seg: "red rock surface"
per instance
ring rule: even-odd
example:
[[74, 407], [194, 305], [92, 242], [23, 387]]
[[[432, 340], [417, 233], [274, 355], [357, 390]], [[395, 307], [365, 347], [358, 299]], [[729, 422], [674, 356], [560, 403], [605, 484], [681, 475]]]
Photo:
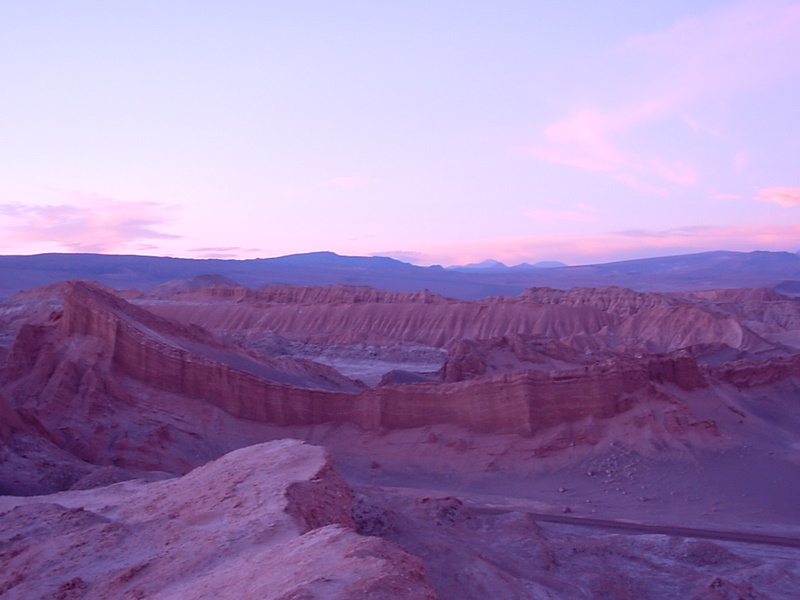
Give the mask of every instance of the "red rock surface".
[[651, 358], [640, 362], [611, 360], [574, 369], [545, 372], [539, 371], [519, 371], [448, 384], [425, 383], [409, 384], [371, 390], [360, 394], [372, 404], [381, 406], [382, 411], [380, 424], [386, 427], [417, 427], [437, 423], [452, 423], [480, 432], [512, 432], [529, 435], [540, 429], [560, 423], [576, 421], [583, 417], [610, 418], [627, 410], [634, 404], [654, 396], [656, 384], [673, 384], [686, 389], [704, 386], [705, 382], [691, 356], [686, 353]]
[[[416, 383], [378, 388], [357, 394], [329, 392], [290, 385], [294, 373], [286, 374], [235, 352], [196, 325], [187, 327], [154, 315], [90, 285], [76, 281], [65, 292], [63, 313], [47, 326], [23, 325], [9, 353], [4, 377], [16, 405], [52, 415], [59, 414], [80, 398], [101, 400], [104, 395], [123, 397], [127, 394], [119, 378], [121, 374], [160, 390], [211, 403], [234, 417], [283, 425], [304, 425], [329, 422], [352, 422], [366, 429], [418, 427], [442, 422], [461, 425], [478, 432], [515, 432], [528, 435], [547, 426], [588, 416], [608, 419], [653, 394], [656, 386], [673, 384], [685, 389], [705, 385], [692, 358], [687, 354], [650, 357], [643, 361], [613, 360], [549, 372], [515, 371], [458, 383]], [[61, 441], [80, 456], [92, 460], [91, 451], [78, 448], [78, 435]], [[99, 404], [84, 405], [82, 410], [99, 410]], [[41, 406], [44, 398], [51, 407]]]
[[406, 599], [433, 600], [437, 597], [425, 579], [422, 563], [394, 543], [355, 534], [350, 510], [352, 493], [324, 450], [288, 440], [241, 449], [177, 479], [151, 483], [132, 481], [101, 489], [25, 499], [0, 497], [0, 596], [26, 599], [191, 598], [195, 599], [242, 598]]
[[620, 288], [577, 289], [566, 291], [535, 287], [515, 298], [489, 298], [477, 301], [450, 300], [430, 294], [387, 293], [343, 286], [320, 288], [275, 287], [257, 291], [227, 286], [214, 286], [208, 289], [137, 302], [157, 313], [188, 323], [198, 323], [213, 331], [238, 332], [248, 341], [275, 334], [307, 343], [342, 344], [412, 342], [440, 348], [464, 340], [484, 340], [536, 335], [558, 340], [577, 351], [605, 349], [628, 353], [667, 352], [695, 345], [720, 343], [742, 352], [759, 353], [777, 350], [800, 329], [800, 304], [774, 292], [757, 291], [746, 293], [720, 291], [680, 294], [634, 292]]
[[[74, 491], [40, 500], [0, 499], [0, 505], [17, 510], [7, 520], [31, 525], [12, 543], [47, 560], [89, 531], [117, 522], [101, 506], [137, 506], [138, 490], [172, 490], [181, 481], [196, 492], [201, 509], [214, 485], [191, 470], [234, 450], [272, 439], [296, 437], [329, 447], [350, 481], [361, 484], [366, 503], [356, 510], [358, 529], [404, 545], [421, 559], [437, 594], [443, 598], [713, 597], [719, 593], [790, 599], [797, 582], [796, 556], [706, 544], [701, 538], [672, 542], [605, 532], [594, 534], [542, 524], [532, 513], [625, 519], [652, 525], [687, 525], [800, 536], [796, 498], [800, 491], [800, 405], [800, 303], [765, 289], [656, 294], [609, 288], [574, 290], [531, 289], [520, 297], [457, 301], [426, 293], [407, 294], [356, 287], [247, 289], [220, 283], [206, 289], [178, 282], [149, 297], [134, 292], [118, 295], [91, 283], [69, 282], [18, 295], [0, 306], [0, 454], [0, 494], [43, 494], [70, 488]], [[288, 492], [289, 505], [317, 507], [286, 516], [303, 532], [283, 547], [299, 586], [285, 598], [332, 597], [312, 567], [318, 556], [367, 553], [370, 565], [395, 560], [412, 580], [422, 564], [375, 540], [369, 542], [329, 521], [317, 485], [329, 477], [329, 465]], [[63, 572], [31, 562], [48, 586], [40, 593], [73, 598], [115, 585], [134, 598], [138, 589], [82, 565], [106, 542], [92, 536]], [[207, 554], [214, 579], [197, 578], [197, 587], [154, 593], [150, 597], [203, 597], [205, 590], [254, 580]], [[167, 581], [169, 569], [184, 584], [201, 570], [173, 556], [162, 571], [148, 565], [130, 577], [141, 585]], [[352, 597], [392, 597], [394, 583], [359, 589], [376, 572], [347, 562]], [[230, 538], [213, 537], [231, 523], [215, 514], [189, 522], [189, 537], [207, 533], [227, 558]], [[185, 523], [150, 504], [160, 528], [178, 535]], [[91, 515], [85, 523], [72, 530], [67, 513], [78, 505]], [[166, 556], [148, 528], [136, 544]], [[230, 508], [239, 488], [231, 485], [215, 503]], [[182, 479], [148, 484], [127, 481], [138, 476], [150, 481], [192, 471]], [[329, 366], [350, 374], [368, 373], [371, 390]], [[23, 586], [18, 597], [48, 597]], [[336, 523], [349, 522], [345, 510], [339, 510]], [[175, 512], [194, 514], [188, 501]], [[35, 526], [32, 512], [42, 513], [42, 527]], [[403, 488], [433, 490], [421, 496]], [[234, 562], [251, 567], [245, 555]]]
[[332, 285], [328, 288], [300, 288], [278, 287], [252, 292], [242, 288], [215, 288], [197, 292], [187, 300], [185, 294], [170, 298], [170, 302], [141, 301], [142, 306], [168, 317], [187, 322], [202, 323], [211, 330], [246, 331], [249, 337], [269, 331], [307, 342], [333, 343], [375, 342], [380, 343], [415, 342], [439, 347], [455, 339], [496, 337], [516, 333], [530, 333], [568, 335], [584, 331], [595, 332], [611, 320], [601, 311], [592, 307], [547, 306], [507, 300], [494, 300], [470, 302], [450, 300], [430, 294], [388, 293]]
[[730, 383], [740, 388], [756, 387], [793, 379], [800, 380], [800, 354], [796, 354], [789, 357], [776, 357], [761, 361], [747, 360], [735, 361], [710, 369], [710, 372], [715, 379]]

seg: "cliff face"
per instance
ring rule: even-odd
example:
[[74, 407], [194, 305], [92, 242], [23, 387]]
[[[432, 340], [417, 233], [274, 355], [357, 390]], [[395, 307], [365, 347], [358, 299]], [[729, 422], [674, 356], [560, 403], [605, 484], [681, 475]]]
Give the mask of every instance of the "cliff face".
[[741, 350], [753, 352], [767, 351], [775, 347], [765, 341], [736, 319], [730, 316], [715, 314], [701, 307], [690, 305], [656, 308], [644, 311], [622, 322], [615, 330], [619, 345], [628, 350], [637, 350], [647, 352], [659, 352], [675, 350], [701, 344], [717, 343]]
[[399, 428], [416, 427], [436, 423], [451, 423], [461, 425], [478, 432], [511, 432], [530, 435], [539, 430], [561, 423], [576, 421], [585, 417], [608, 418], [628, 410], [635, 402], [656, 398], [654, 384], [672, 384], [687, 390], [705, 386], [705, 382], [693, 358], [687, 352], [650, 358], [646, 361], [610, 360], [574, 369], [547, 371], [518, 371], [447, 384], [423, 383], [373, 389], [361, 395], [376, 400], [381, 404], [381, 426]]
[[[269, 379], [255, 369], [245, 370], [231, 360], [230, 351], [199, 328], [183, 326], [131, 305], [91, 285], [75, 281], [65, 293], [63, 314], [51, 324], [23, 327], [11, 351], [4, 376], [17, 402], [33, 410], [42, 410], [42, 403], [59, 403], [62, 411], [80, 399], [94, 399], [93, 407], [78, 410], [100, 410], [103, 397], [128, 398], [121, 375], [166, 392], [209, 403], [238, 418], [284, 425], [304, 425], [331, 422], [350, 422], [367, 429], [416, 427], [439, 423], [453, 423], [479, 432], [516, 432], [527, 434], [551, 425], [588, 416], [608, 417], [626, 409], [638, 397], [646, 397], [654, 384], [674, 384], [685, 388], [704, 384], [692, 359], [686, 354], [650, 358], [646, 361], [606, 361], [582, 367], [554, 370], [550, 372], [520, 371], [453, 383], [417, 383], [389, 386], [357, 393], [304, 388]], [[66, 442], [74, 448], [81, 444], [76, 436]], [[80, 449], [80, 454], [88, 455], [89, 449]]]
[[451, 302], [452, 300], [426, 290], [418, 292], [395, 292], [377, 289], [366, 286], [338, 285], [326, 286], [270, 286], [259, 289], [252, 289], [235, 285], [215, 284], [207, 287], [171, 294], [166, 290], [160, 293], [156, 291], [154, 295], [190, 300], [205, 301], [209, 299], [247, 301], [268, 304], [340, 304], [367, 303], [401, 304], [405, 303], [426, 304], [435, 304]]
[[39, 420], [24, 411], [20, 413], [0, 394], [0, 496], [9, 495], [27, 496], [51, 493], [62, 490], [88, 474], [93, 467], [53, 444], [53, 438]]
[[457, 301], [426, 303], [410, 302], [357, 302], [350, 304], [272, 304], [244, 303], [233, 306], [226, 303], [184, 303], [180, 301], [173, 303], [142, 303], [149, 309], [162, 315], [187, 322], [201, 323], [217, 331], [240, 331], [250, 339], [266, 332], [273, 332], [292, 339], [313, 343], [332, 344], [413, 342], [440, 348], [457, 339], [488, 338], [521, 333], [562, 336], [597, 332], [614, 320], [597, 309], [554, 306], [532, 306], [511, 302], [463, 302]]
[[237, 418], [286, 425], [347, 420], [352, 393], [326, 392], [317, 388], [360, 390], [364, 388], [323, 365], [290, 359], [264, 362], [218, 340], [198, 327], [183, 326], [126, 303], [94, 285], [74, 281], [63, 289], [63, 308], [43, 320], [20, 327], [0, 373], [0, 386], [11, 406], [28, 421], [39, 422], [56, 444], [79, 458], [92, 463], [138, 469], [155, 469], [181, 473], [220, 455], [224, 448], [236, 447], [237, 434], [218, 434], [220, 416], [211, 407]]
[[[515, 298], [489, 298], [478, 301], [458, 301], [427, 294], [402, 294], [335, 286], [327, 288], [297, 288], [277, 287], [260, 290], [217, 286], [159, 300], [139, 300], [140, 304], [161, 315], [187, 323], [196, 323], [213, 331], [235, 333], [254, 343], [276, 334], [297, 342], [323, 344], [386, 344], [413, 343], [444, 348], [465, 340], [489, 340], [519, 336], [544, 336], [580, 352], [610, 350], [623, 353], [662, 353], [702, 344], [722, 344], [747, 354], [781, 352], [785, 343], [800, 343], [800, 303], [767, 293], [712, 293], [693, 295], [643, 293], [617, 288], [556, 290], [535, 287]], [[742, 304], [731, 301], [741, 297]]]
[[673, 306], [679, 303], [677, 299], [664, 294], [640, 292], [612, 286], [592, 288], [574, 288], [566, 291], [543, 287], [531, 288], [523, 292], [518, 298], [527, 302], [543, 304], [553, 304], [569, 306], [591, 306], [621, 318], [629, 317], [649, 309]]
[[450, 382], [461, 381], [483, 376], [518, 370], [558, 371], [572, 369], [578, 366], [591, 364], [614, 357], [614, 353], [605, 348], [601, 349], [597, 346], [592, 350], [581, 352], [556, 339], [545, 336], [517, 335], [509, 335], [498, 338], [476, 340], [472, 339], [459, 340], [447, 347], [447, 357], [441, 369], [441, 377], [443, 381]]
[[[84, 282], [74, 282], [65, 295], [63, 314], [58, 323], [58, 332], [66, 339], [94, 338], [101, 343], [103, 353], [107, 353], [108, 366], [116, 371], [163, 390], [210, 402], [236, 417], [289, 425], [303, 423], [313, 420], [335, 420], [342, 409], [338, 407], [350, 394], [325, 393], [311, 388], [318, 384], [328, 383], [331, 388], [344, 387], [356, 392], [360, 387], [352, 385], [330, 368], [307, 361], [297, 364], [285, 361], [277, 365], [260, 363], [234, 348], [229, 348], [200, 328], [182, 325], [149, 313]], [[37, 356], [27, 339], [45, 336], [42, 329], [31, 328], [13, 345], [9, 365]], [[278, 369], [282, 367], [292, 367], [291, 371]]]
[[266, 379], [275, 383], [318, 389], [353, 392], [363, 389], [362, 385], [343, 377], [333, 369], [310, 361], [249, 355], [243, 348], [227, 344], [196, 325], [183, 325], [178, 322], [155, 315], [83, 282], [75, 282], [65, 295], [64, 312], [60, 326], [66, 336], [77, 335], [91, 336], [104, 340], [112, 350], [112, 362], [126, 373], [144, 381], [153, 381], [160, 387], [178, 392], [189, 391], [193, 397], [202, 391], [203, 384], [194, 380], [191, 374], [191, 365], [200, 363], [206, 371], [216, 369], [210, 377], [212, 382], [225, 379], [225, 365], [234, 370], [251, 374], [257, 379]]
[[[60, 299], [52, 313], [19, 327], [0, 375], [0, 384], [12, 410], [27, 423], [37, 423], [58, 446], [91, 463], [182, 472], [220, 455], [229, 442], [217, 430], [222, 416], [254, 423], [302, 427], [328, 423], [351, 423], [371, 432], [451, 424], [482, 433], [516, 433], [530, 437], [547, 428], [586, 419], [607, 419], [652, 402], [684, 414], [683, 397], [709, 385], [732, 384], [741, 388], [774, 384], [798, 376], [797, 358], [783, 356], [696, 365], [696, 349], [714, 347], [718, 358], [734, 345], [754, 349], [764, 342], [727, 312], [689, 303], [658, 302], [649, 295], [621, 294], [622, 301], [612, 302], [612, 291], [574, 293], [535, 291], [538, 298], [567, 298], [574, 306], [501, 299], [461, 304], [438, 298], [373, 294], [361, 289], [268, 292], [271, 298], [284, 298], [284, 303], [260, 304], [197, 301], [197, 307], [225, 311], [243, 304], [252, 316], [266, 306], [259, 319], [285, 317], [284, 331], [307, 334], [316, 327], [327, 337], [333, 328], [350, 326], [356, 338], [368, 326], [377, 329], [379, 337], [408, 336], [419, 326], [423, 337], [443, 342], [455, 331], [478, 335], [494, 331], [522, 330], [527, 333], [453, 342], [439, 381], [421, 381], [412, 373], [390, 379], [396, 383], [367, 390], [328, 367], [308, 361], [255, 355], [191, 322], [182, 324], [125, 301], [96, 285], [73, 281], [59, 288]], [[677, 347], [694, 343], [678, 351], [633, 353], [630, 348]], [[627, 318], [584, 305], [596, 301]], [[295, 304], [298, 297], [310, 302], [328, 298], [332, 304]], [[727, 344], [701, 344], [706, 339], [726, 339]]]
[[714, 379], [728, 383], [740, 388], [748, 388], [771, 384], [792, 378], [800, 378], [800, 354], [796, 354], [790, 357], [776, 357], [761, 361], [747, 360], [734, 361], [710, 368], [709, 373]]

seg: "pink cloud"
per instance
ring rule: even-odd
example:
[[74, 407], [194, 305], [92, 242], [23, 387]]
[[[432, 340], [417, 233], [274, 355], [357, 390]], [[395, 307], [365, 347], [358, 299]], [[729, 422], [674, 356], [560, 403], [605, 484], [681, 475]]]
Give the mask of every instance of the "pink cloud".
[[644, 158], [635, 153], [627, 151], [614, 139], [632, 128], [667, 114], [674, 99], [668, 95], [609, 111], [586, 109], [550, 125], [542, 132], [546, 142], [524, 148], [525, 152], [532, 156], [594, 172], [603, 173], [630, 187], [652, 194], [665, 195], [668, 191], [663, 184], [690, 186], [698, 182], [694, 167], [684, 162], [656, 157]]
[[[626, 185], [648, 193], [666, 195], [671, 186], [693, 186], [700, 179], [695, 167], [686, 160], [663, 158], [668, 148], [653, 148], [648, 155], [639, 148], [628, 147], [625, 142], [636, 129], [637, 139], [647, 139], [640, 130], [646, 126], [672, 121], [677, 125], [691, 128], [697, 134], [728, 140], [726, 135], [706, 125], [689, 113], [703, 102], [765, 86], [800, 73], [800, 62], [786, 59], [800, 54], [800, 3], [787, 0], [747, 0], [723, 5], [698, 17], [681, 21], [669, 29], [628, 39], [613, 51], [615, 61], [624, 65], [617, 80], [609, 80], [602, 90], [617, 94], [618, 103], [584, 102], [582, 108], [545, 128], [539, 141], [526, 148], [528, 154], [552, 162], [606, 175]], [[749, 159], [748, 153], [740, 149], [733, 158], [735, 169], [744, 169]]]
[[761, 190], [755, 199], [765, 202], [777, 204], [784, 207], [792, 207], [800, 205], [800, 187], [768, 187]]
[[674, 240], [680, 238], [693, 237], [699, 234], [705, 234], [713, 231], [718, 228], [711, 226], [707, 226], [699, 225], [697, 226], [688, 226], [663, 230], [652, 230], [642, 229], [626, 230], [615, 232], [611, 235], [625, 236], [639, 238], [664, 239], [669, 239]]
[[800, 69], [796, 61], [785, 60], [800, 48], [800, 4], [791, 0], [746, 0], [724, 4], [702, 15], [683, 20], [666, 30], [632, 37], [622, 45], [622, 51], [641, 55], [659, 61], [661, 76], [669, 79], [669, 83], [684, 97], [735, 92], [753, 88], [797, 73]]
[[424, 248], [431, 260], [443, 264], [465, 264], [491, 258], [510, 264], [543, 260], [560, 260], [570, 264], [587, 264], [652, 256], [658, 256], [725, 249], [743, 251], [762, 250], [783, 251], [796, 249], [800, 233], [800, 224], [777, 225], [758, 223], [722, 227], [698, 226], [659, 230], [632, 230], [616, 232], [575, 235], [550, 235], [486, 239], [481, 241]]
[[190, 252], [227, 252], [241, 250], [241, 248], [237, 246], [222, 246], [220, 247], [208, 247], [194, 248], [187, 250]]
[[127, 202], [95, 195], [71, 193], [68, 198], [74, 202], [68, 204], [42, 205], [0, 204], [0, 212], [4, 217], [0, 230], [4, 241], [10, 245], [51, 244], [71, 252], [111, 252], [120, 251], [142, 240], [159, 239], [175, 239], [181, 236], [159, 232], [152, 228], [168, 221], [166, 208], [156, 203], [148, 202]]
[[668, 161], [657, 158], [651, 158], [649, 161], [649, 168], [655, 176], [660, 178], [668, 182], [685, 186], [691, 186], [697, 184], [697, 175], [694, 168], [688, 164], [677, 161]]

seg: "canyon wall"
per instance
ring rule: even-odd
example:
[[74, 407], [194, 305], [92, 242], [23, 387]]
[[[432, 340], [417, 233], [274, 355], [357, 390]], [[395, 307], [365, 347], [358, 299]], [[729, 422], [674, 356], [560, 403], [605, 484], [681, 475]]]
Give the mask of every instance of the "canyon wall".
[[[350, 422], [367, 429], [416, 427], [437, 423], [453, 423], [479, 432], [513, 432], [529, 434], [543, 427], [588, 416], [608, 417], [626, 409], [632, 402], [650, 395], [655, 384], [672, 384], [688, 388], [705, 384], [689, 354], [654, 356], [645, 361], [610, 360], [578, 368], [546, 372], [521, 371], [453, 383], [411, 383], [372, 389], [357, 394], [308, 389], [271, 381], [214, 358], [214, 353], [199, 354], [194, 348], [200, 341], [215, 346], [209, 335], [196, 327], [185, 327], [132, 305], [86, 282], [72, 282], [65, 291], [63, 312], [57, 326], [62, 338], [59, 343], [53, 338], [43, 345], [74, 345], [74, 339], [97, 338], [107, 350], [110, 371], [126, 375], [153, 387], [215, 405], [235, 417], [284, 425], [300, 425], [330, 422]], [[12, 348], [8, 365], [29, 365], [18, 372], [27, 372], [31, 363], [41, 359], [42, 329], [25, 329]], [[83, 375], [76, 373], [71, 379], [82, 382]], [[55, 373], [54, 367], [41, 373]]]
[[[644, 293], [612, 287], [563, 291], [546, 288], [532, 288], [515, 298], [498, 297], [472, 301], [453, 300], [425, 293], [413, 294], [370, 290], [357, 287], [297, 288], [278, 286], [257, 290], [220, 285], [162, 299], [136, 299], [136, 303], [158, 314], [185, 323], [194, 323], [216, 332], [239, 335], [254, 342], [276, 334], [300, 343], [327, 344], [384, 344], [412, 343], [443, 348], [463, 340], [485, 340], [522, 335], [546, 336], [577, 350], [609, 350], [625, 353], [665, 353], [698, 344], [722, 344], [746, 353], [781, 352], [786, 343], [800, 342], [793, 331], [800, 329], [800, 303], [759, 290], [736, 294], [718, 291], [695, 295]], [[731, 301], [742, 297], [742, 305]]]

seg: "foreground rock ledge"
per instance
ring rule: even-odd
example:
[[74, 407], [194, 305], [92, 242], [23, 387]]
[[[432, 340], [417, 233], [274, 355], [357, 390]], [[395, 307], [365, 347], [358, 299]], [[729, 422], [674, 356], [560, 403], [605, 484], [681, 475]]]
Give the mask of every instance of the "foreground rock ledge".
[[191, 599], [249, 598], [289, 600], [383, 598], [432, 599], [437, 598], [425, 579], [421, 562], [393, 543], [355, 533], [350, 512], [353, 492], [337, 472], [326, 450], [293, 440], [282, 440], [239, 449], [178, 479], [150, 483], [130, 481], [103, 488], [27, 498], [0, 496], [0, 596], [10, 599]]

